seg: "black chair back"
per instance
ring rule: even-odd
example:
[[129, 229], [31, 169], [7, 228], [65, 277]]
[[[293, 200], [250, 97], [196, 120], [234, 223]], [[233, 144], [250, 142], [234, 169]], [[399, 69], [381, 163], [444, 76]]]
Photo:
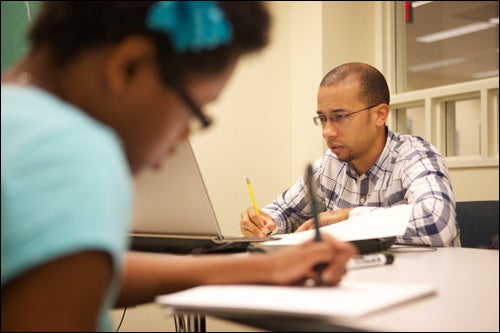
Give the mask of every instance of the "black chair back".
[[462, 247], [499, 249], [498, 237], [499, 231], [499, 200], [493, 200], [491, 201], [466, 201], [456, 202], [456, 219], [459, 225], [461, 232], [460, 236]]

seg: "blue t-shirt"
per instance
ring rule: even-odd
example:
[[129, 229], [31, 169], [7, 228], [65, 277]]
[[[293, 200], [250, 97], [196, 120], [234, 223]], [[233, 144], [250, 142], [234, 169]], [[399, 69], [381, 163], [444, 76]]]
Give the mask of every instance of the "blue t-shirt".
[[95, 329], [106, 331], [111, 330], [111, 322], [108, 313], [116, 298], [120, 276], [122, 255], [128, 246], [127, 233], [131, 219], [132, 181], [120, 140], [114, 132], [75, 107], [37, 88], [2, 84], [1, 93], [1, 282], [2, 286], [34, 267], [51, 261], [63, 256], [91, 249], [102, 250], [110, 255], [114, 264], [113, 281], [102, 304], [101, 316]]

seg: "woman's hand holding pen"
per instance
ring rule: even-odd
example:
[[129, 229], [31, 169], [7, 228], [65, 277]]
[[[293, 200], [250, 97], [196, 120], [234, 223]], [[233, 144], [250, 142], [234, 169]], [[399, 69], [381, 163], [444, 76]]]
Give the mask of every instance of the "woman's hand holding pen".
[[[321, 243], [312, 240], [271, 253], [268, 255], [276, 257], [269, 262], [272, 266], [270, 270], [273, 277], [273, 284], [304, 284], [307, 280], [322, 281], [323, 285], [334, 285], [340, 282], [347, 271], [347, 263], [357, 252], [355, 246], [348, 242], [341, 242], [328, 235], [322, 235]], [[317, 275], [317, 271], [315, 268], [319, 263], [324, 264], [321, 279]]]
[[259, 210], [259, 215], [253, 206], [249, 206], [246, 210], [241, 213], [240, 225], [240, 229], [242, 233], [245, 237], [258, 237], [260, 238], [265, 237], [275, 229], [275, 224], [273, 219], [269, 215], [264, 212]]

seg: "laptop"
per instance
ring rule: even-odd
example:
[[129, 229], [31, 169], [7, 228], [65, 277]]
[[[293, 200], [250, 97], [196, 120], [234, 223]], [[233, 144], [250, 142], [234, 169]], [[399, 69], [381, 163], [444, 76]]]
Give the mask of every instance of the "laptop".
[[247, 251], [248, 246], [254, 242], [260, 242], [273, 239], [273, 237], [259, 238], [247, 238], [243, 236], [236, 236], [228, 237], [223, 235], [192, 148], [188, 140], [178, 144], [175, 152], [166, 159], [160, 170], [156, 171], [145, 171], [136, 177], [135, 182], [136, 189], [134, 217], [130, 233], [132, 250], [158, 252], [181, 253], [201, 253], [242, 252]]

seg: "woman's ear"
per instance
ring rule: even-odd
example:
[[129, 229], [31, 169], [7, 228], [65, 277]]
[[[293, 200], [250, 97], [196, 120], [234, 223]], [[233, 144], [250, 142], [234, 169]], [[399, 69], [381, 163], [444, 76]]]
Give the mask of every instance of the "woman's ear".
[[111, 90], [116, 93], [123, 91], [127, 86], [131, 82], [141, 66], [143, 66], [156, 59], [156, 48], [153, 42], [148, 38], [140, 36], [133, 36], [125, 39], [117, 45], [113, 47], [105, 65], [105, 78]]

